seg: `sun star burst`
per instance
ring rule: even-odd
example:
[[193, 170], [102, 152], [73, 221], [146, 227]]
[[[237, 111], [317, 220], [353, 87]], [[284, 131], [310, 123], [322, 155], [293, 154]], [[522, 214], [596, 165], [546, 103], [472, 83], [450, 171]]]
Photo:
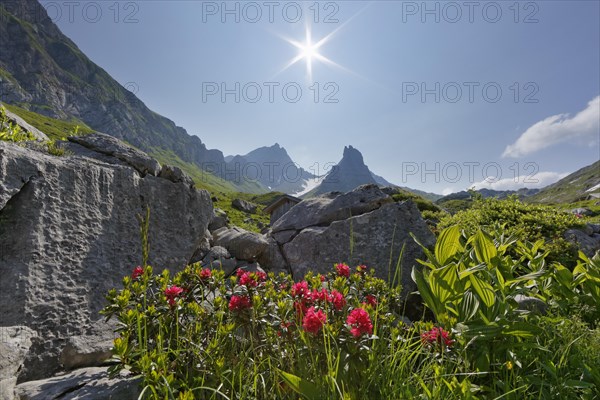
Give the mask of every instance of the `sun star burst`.
[[311, 29], [307, 25], [304, 42], [299, 42], [295, 40], [284, 38], [287, 42], [291, 44], [299, 50], [298, 54], [284, 67], [282, 71], [290, 67], [300, 61], [305, 60], [308, 79], [312, 82], [313, 61], [318, 60], [324, 63], [335, 65], [335, 63], [324, 56], [319, 51], [320, 47], [328, 41], [331, 36], [331, 34], [316, 42], [312, 41]]

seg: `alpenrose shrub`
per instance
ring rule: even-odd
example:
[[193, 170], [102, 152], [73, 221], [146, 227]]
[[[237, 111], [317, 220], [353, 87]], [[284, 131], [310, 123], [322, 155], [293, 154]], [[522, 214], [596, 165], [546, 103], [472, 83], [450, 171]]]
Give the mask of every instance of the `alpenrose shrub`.
[[[136, 267], [123, 281], [124, 289], [109, 291], [109, 304], [102, 312], [119, 320], [118, 337], [114, 343], [113, 375], [125, 369], [143, 377], [143, 398], [164, 399], [380, 399], [572, 398], [592, 399], [600, 386], [600, 329], [585, 323], [575, 314], [564, 315], [561, 311], [574, 309], [549, 305], [553, 314], [545, 316], [518, 312], [508, 314], [510, 324], [488, 318], [488, 311], [471, 291], [484, 286], [484, 275], [495, 271], [494, 265], [510, 264], [513, 274], [522, 263], [545, 270], [543, 285], [531, 285], [543, 275], [524, 270], [523, 278], [505, 278], [504, 283], [523, 295], [540, 296], [545, 293], [561, 302], [577, 297], [579, 304], [597, 307], [600, 283], [600, 256], [581, 260], [568, 282], [558, 264], [549, 270], [532, 249], [522, 247], [528, 256], [519, 261], [504, 257], [485, 268], [478, 264], [459, 277], [476, 279], [454, 298], [445, 296], [444, 309], [450, 309], [459, 298], [479, 304], [478, 311], [468, 317], [484, 320], [487, 325], [476, 332], [454, 317], [440, 317], [438, 323], [419, 321], [406, 325], [401, 314], [400, 289], [373, 277], [373, 270], [363, 265], [354, 268], [342, 263], [335, 265], [328, 275], [308, 273], [303, 280], [295, 282], [288, 276], [241, 270], [229, 278], [220, 270], [209, 270], [193, 264], [172, 277], [166, 270], [157, 276], [150, 267]], [[443, 233], [434, 253], [428, 252], [428, 262], [440, 264], [417, 280], [429, 305], [437, 315], [444, 312], [441, 306], [431, 306], [431, 293], [441, 293], [450, 286], [456, 287], [456, 280], [431, 279], [437, 269], [443, 270], [453, 262], [466, 262], [466, 257], [482, 257], [509, 244], [495, 239], [492, 246], [484, 236], [464, 242], [456, 228]], [[457, 249], [465, 252], [465, 257], [458, 257]], [[461, 242], [459, 247], [451, 245], [452, 240]], [[471, 244], [480, 250], [470, 251]]]
[[[354, 398], [393, 398], [398, 396], [385, 392], [398, 390], [382, 386], [377, 380], [389, 381], [388, 372], [399, 376], [392, 368], [412, 371], [418, 365], [434, 365], [440, 357], [451, 358], [449, 341], [442, 352], [432, 351], [428, 342], [424, 347], [420, 334], [435, 328], [430, 323], [405, 326], [400, 314], [400, 287], [391, 288], [383, 281], [374, 277], [373, 270], [363, 265], [353, 268], [339, 262], [328, 275], [308, 273], [302, 281], [294, 282], [290, 276], [239, 269], [235, 275], [226, 278], [221, 270], [212, 270], [193, 265], [172, 277], [166, 269], [159, 275], [153, 274], [152, 267], [135, 267], [131, 275], [124, 278], [122, 291], [111, 290], [107, 297], [109, 302], [103, 313], [120, 321], [114, 348], [115, 364], [111, 373], [126, 369], [143, 376], [145, 398], [224, 398], [297, 399], [299, 393], [309, 398], [339, 398], [342, 394]], [[393, 357], [400, 349], [409, 355], [402, 361], [389, 358], [386, 371], [381, 370], [383, 357]], [[413, 390], [420, 390], [420, 383], [415, 381]]]

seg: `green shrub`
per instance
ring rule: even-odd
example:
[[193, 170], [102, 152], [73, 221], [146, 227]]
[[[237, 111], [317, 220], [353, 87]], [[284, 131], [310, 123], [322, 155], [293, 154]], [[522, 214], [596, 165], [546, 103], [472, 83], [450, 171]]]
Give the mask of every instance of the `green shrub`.
[[426, 211], [436, 212], [440, 211], [440, 208], [430, 201], [418, 195], [411, 193], [407, 191], [401, 191], [401, 192], [393, 194], [392, 197], [395, 202], [398, 202], [408, 200], [412, 200], [421, 212]]
[[54, 140], [51, 140], [46, 143], [48, 153], [55, 156], [61, 156], [70, 155], [74, 154], [71, 151], [67, 150], [58, 142]]
[[[29, 141], [35, 141], [36, 139], [32, 133], [23, 131], [21, 127], [15, 124], [9, 120], [6, 114], [6, 109], [0, 105], [0, 140], [8, 141], [18, 143]], [[73, 153], [66, 150], [53, 139], [51, 139], [44, 143], [46, 151], [51, 155], [60, 156], [69, 155]], [[79, 130], [79, 126], [75, 126], [72, 134], [77, 134]]]
[[566, 241], [563, 237], [564, 232], [569, 228], [582, 226], [582, 221], [572, 214], [558, 210], [554, 207], [541, 205], [527, 204], [520, 201], [515, 197], [509, 197], [508, 199], [500, 200], [493, 198], [482, 199], [476, 197], [471, 208], [458, 212], [454, 215], [447, 215], [441, 218], [438, 229], [442, 230], [450, 226], [457, 225], [466, 231], [467, 235], [472, 235], [480, 228], [492, 229], [495, 225], [500, 224], [505, 235], [514, 235], [520, 240], [534, 242], [542, 238], [546, 243], [546, 249], [549, 250], [548, 261], [556, 261], [573, 268], [578, 258], [576, 246]]
[[[490, 234], [480, 229], [473, 235], [467, 237], [458, 225], [441, 231], [433, 252], [423, 247], [428, 260], [420, 262], [426, 267], [422, 270], [413, 269], [413, 278], [425, 303], [442, 325], [453, 326], [457, 333], [457, 341], [464, 350], [464, 360], [469, 369], [498, 375], [492, 380], [485, 376], [473, 381], [486, 387], [490, 393], [508, 392], [522, 386], [524, 389], [519, 398], [530, 396], [545, 398], [575, 398], [592, 394], [599, 386], [597, 370], [592, 367], [599, 364], [598, 357], [588, 363], [582, 362], [571, 347], [572, 331], [558, 329], [547, 332], [549, 318], [538, 315], [544, 311], [530, 312], [518, 306], [519, 295], [541, 300], [549, 306], [549, 311], [555, 315], [555, 320], [565, 324], [576, 315], [576, 309], [585, 304], [589, 309], [589, 324], [580, 325], [580, 330], [584, 336], [592, 336], [596, 344], [590, 346], [600, 355], [599, 332], [589, 329], [600, 321], [600, 254], [590, 260], [581, 253], [581, 259], [573, 272], [558, 263], [549, 266], [545, 259], [549, 252], [544, 251], [542, 239], [534, 243], [521, 242], [514, 236], [507, 236], [498, 230]], [[519, 374], [507, 373], [507, 366], [521, 370]], [[549, 375], [553, 383], [538, 378]], [[561, 358], [556, 362], [557, 351]]]
[[460, 211], [464, 211], [469, 209], [473, 205], [473, 201], [471, 200], [451, 199], [453, 200], [447, 200], [442, 202], [438, 202], [437, 205], [449, 213], [453, 215]]
[[[413, 269], [413, 276], [425, 305], [434, 313], [437, 322], [406, 322], [400, 314], [400, 288], [373, 277], [373, 270], [362, 265], [352, 269], [341, 262], [327, 275], [308, 273], [301, 282], [294, 282], [290, 276], [238, 270], [234, 276], [226, 277], [223, 271], [191, 265], [173, 276], [166, 270], [156, 276], [147, 264], [149, 209], [140, 219], [144, 263], [123, 279], [123, 290], [110, 290], [104, 314], [119, 321], [113, 352], [115, 364], [109, 369], [112, 375], [125, 369], [143, 377], [143, 398], [162, 399], [392, 399], [537, 399], [546, 398], [595, 399], [600, 387], [600, 269], [600, 254], [591, 260], [582, 255], [573, 271], [560, 264], [548, 262], [543, 240], [524, 241], [497, 225], [490, 231], [478, 229], [471, 235], [457, 225], [441, 231], [434, 249], [422, 248], [426, 256], [422, 269]], [[518, 294], [546, 302], [545, 311], [526, 311], [517, 306]]]
[[31, 141], [35, 140], [34, 135], [29, 132], [23, 131], [20, 126], [13, 123], [9, 120], [6, 114], [6, 109], [0, 105], [0, 140], [13, 142], [17, 143], [27, 141]]

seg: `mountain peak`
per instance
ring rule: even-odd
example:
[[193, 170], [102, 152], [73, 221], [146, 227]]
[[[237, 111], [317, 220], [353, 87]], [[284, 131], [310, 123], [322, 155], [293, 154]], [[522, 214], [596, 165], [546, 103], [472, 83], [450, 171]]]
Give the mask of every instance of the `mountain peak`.
[[358, 164], [363, 164], [364, 166], [364, 162], [363, 157], [359, 150], [356, 149], [351, 145], [344, 147], [343, 157], [341, 162], [340, 163], [346, 162], [350, 162]]
[[359, 150], [350, 145], [344, 147], [342, 160], [338, 164], [332, 168], [323, 181], [311, 194], [314, 195], [333, 191], [346, 192], [350, 191], [359, 186], [365, 184], [375, 184], [377, 183], [368, 167], [364, 163], [363, 157]]

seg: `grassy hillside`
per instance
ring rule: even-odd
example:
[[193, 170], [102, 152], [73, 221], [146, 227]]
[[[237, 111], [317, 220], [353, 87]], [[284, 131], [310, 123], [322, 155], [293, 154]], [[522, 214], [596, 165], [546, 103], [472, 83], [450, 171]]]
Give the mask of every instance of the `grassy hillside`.
[[94, 131], [91, 128], [81, 121], [74, 118], [68, 121], [60, 120], [48, 117], [22, 108], [12, 104], [1, 103], [8, 110], [19, 116], [29, 124], [43, 132], [51, 139], [56, 140], [61, 140], [66, 137], [71, 136], [78, 128], [78, 135], [88, 134]]
[[[597, 187], [600, 183], [600, 160], [593, 164], [580, 169], [555, 183], [543, 189], [535, 195], [526, 200], [530, 202], [534, 202], [551, 204], [564, 203], [571, 203], [586, 200], [591, 193], [600, 193], [600, 187]], [[589, 192], [587, 191], [597, 186], [596, 189]]]
[[[270, 215], [264, 212], [264, 208], [281, 195], [284, 193], [280, 192], [271, 192], [257, 195], [253, 194], [237, 192], [233, 192], [225, 193], [221, 192], [216, 195], [217, 199], [214, 206], [227, 212], [231, 224], [255, 232], [260, 232], [263, 227], [269, 225], [270, 219]], [[247, 214], [241, 211], [234, 209], [231, 204], [232, 200], [237, 198], [242, 199], [257, 205], [257, 210], [255, 214]]]

